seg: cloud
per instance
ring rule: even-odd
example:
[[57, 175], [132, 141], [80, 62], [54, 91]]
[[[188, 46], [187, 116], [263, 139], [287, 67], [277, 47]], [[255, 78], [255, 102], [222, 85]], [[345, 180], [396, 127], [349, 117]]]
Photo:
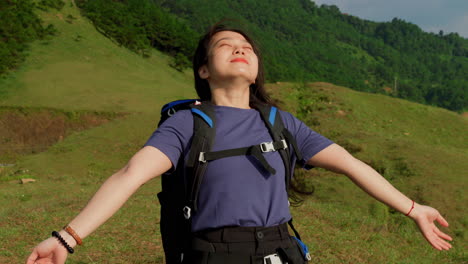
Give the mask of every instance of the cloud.
[[468, 37], [468, 22], [466, 17], [468, 16], [468, 0], [394, 0], [390, 1], [386, 0], [315, 0], [316, 4], [321, 5], [321, 4], [334, 5], [338, 6], [342, 12], [348, 13], [357, 16], [361, 18], [379, 22], [389, 21], [396, 17], [412, 23], [416, 24], [426, 31], [431, 31], [438, 32], [441, 28], [445, 32], [457, 32], [464, 37]]

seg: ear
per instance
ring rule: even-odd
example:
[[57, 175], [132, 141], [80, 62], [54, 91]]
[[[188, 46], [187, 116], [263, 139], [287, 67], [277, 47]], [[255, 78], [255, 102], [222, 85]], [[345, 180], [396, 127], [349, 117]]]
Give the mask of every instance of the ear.
[[198, 73], [201, 79], [205, 79], [209, 78], [210, 74], [209, 75], [209, 71], [206, 65], [206, 64], [202, 66], [201, 66], [198, 71]]

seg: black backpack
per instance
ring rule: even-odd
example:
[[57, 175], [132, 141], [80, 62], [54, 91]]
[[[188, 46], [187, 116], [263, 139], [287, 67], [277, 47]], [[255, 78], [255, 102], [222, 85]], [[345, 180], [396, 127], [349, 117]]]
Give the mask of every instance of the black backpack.
[[[212, 152], [211, 150], [215, 137], [216, 120], [213, 105], [209, 102], [201, 102], [195, 99], [170, 102], [163, 106], [161, 112], [161, 118], [158, 126], [178, 111], [187, 109], [192, 112], [194, 120], [194, 132], [191, 145], [191, 149], [187, 161], [182, 155], [178, 162], [176, 170], [168, 172], [162, 175], [162, 191], [157, 195], [161, 205], [160, 230], [167, 264], [181, 264], [185, 253], [190, 249], [192, 240], [191, 229], [191, 216], [197, 212], [197, 202], [199, 190], [203, 180], [204, 173], [209, 161], [231, 156], [250, 155], [256, 158], [266, 171], [275, 174], [275, 169], [271, 167], [263, 156], [262, 152], [278, 151], [284, 163], [286, 175], [285, 179], [287, 191], [292, 177], [292, 164], [290, 152], [291, 145], [298, 161], [302, 161], [302, 156], [299, 151], [295, 140], [291, 133], [286, 129], [276, 107], [267, 105], [255, 105], [267, 127], [274, 141], [261, 143], [253, 146]], [[301, 238], [292, 224], [292, 219], [289, 224], [298, 239]]]

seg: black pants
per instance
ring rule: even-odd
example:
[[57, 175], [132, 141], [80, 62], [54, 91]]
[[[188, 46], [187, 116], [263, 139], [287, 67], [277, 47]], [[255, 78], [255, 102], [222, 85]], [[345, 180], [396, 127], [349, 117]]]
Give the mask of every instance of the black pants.
[[287, 224], [271, 227], [228, 227], [212, 230], [195, 233], [192, 245], [192, 251], [184, 259], [183, 264], [265, 264], [264, 257], [273, 254], [277, 254], [281, 259], [283, 263], [294, 264], [302, 264], [306, 263], [296, 242], [289, 234]]

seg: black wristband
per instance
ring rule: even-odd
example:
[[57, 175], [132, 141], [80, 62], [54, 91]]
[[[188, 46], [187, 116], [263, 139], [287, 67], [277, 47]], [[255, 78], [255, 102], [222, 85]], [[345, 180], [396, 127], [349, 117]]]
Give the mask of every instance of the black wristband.
[[70, 254], [73, 254], [74, 253], [74, 249], [68, 245], [68, 244], [63, 238], [57, 231], [53, 231], [52, 234], [52, 236], [58, 239], [61, 244], [65, 247]]

